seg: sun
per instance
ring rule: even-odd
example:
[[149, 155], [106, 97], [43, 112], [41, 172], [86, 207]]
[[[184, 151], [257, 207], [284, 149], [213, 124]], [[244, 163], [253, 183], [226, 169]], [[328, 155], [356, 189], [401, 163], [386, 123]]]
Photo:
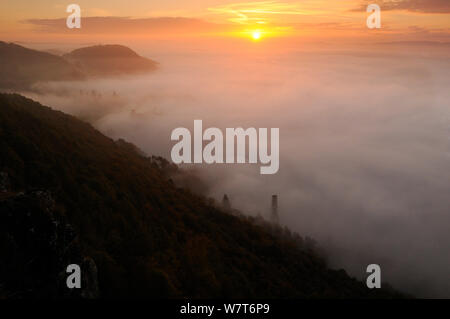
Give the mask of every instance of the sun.
[[288, 32], [278, 27], [271, 27], [267, 26], [263, 27], [259, 26], [257, 27], [252, 27], [246, 28], [229, 34], [237, 37], [245, 38], [254, 42], [258, 42], [267, 39], [279, 36], [282, 36]]
[[261, 31], [257, 30], [256, 30], [252, 32], [252, 38], [256, 41], [261, 39], [262, 35]]

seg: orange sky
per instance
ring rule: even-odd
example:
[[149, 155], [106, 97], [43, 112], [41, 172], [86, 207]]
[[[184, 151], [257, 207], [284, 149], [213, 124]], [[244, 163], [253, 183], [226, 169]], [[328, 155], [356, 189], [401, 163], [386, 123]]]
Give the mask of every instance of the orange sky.
[[[8, 41], [41, 41], [71, 37], [81, 40], [95, 40], [122, 35], [137, 37], [222, 37], [250, 36], [254, 29], [261, 30], [264, 37], [301, 37], [311, 39], [338, 38], [357, 39], [362, 37], [373, 36], [387, 40], [421, 41], [425, 40], [450, 41], [450, 0], [380, 0], [376, 1], [352, 0], [245, 1], [201, 0], [192, 1], [176, 0], [76, 0], [68, 2], [53, 0], [32, 1], [28, 0], [2, 0], [0, 4], [0, 39]], [[65, 26], [66, 6], [71, 3], [78, 3], [82, 9], [82, 30], [68, 30]], [[368, 30], [366, 26], [367, 13], [363, 10], [367, 3], [378, 3], [382, 9], [382, 30]], [[161, 19], [161, 17], [178, 17], [181, 19]]]

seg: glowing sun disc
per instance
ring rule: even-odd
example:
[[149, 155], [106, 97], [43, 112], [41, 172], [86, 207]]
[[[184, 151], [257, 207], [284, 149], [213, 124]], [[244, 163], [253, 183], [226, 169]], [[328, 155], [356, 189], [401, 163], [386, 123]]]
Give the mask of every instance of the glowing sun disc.
[[262, 35], [260, 31], [254, 31], [252, 34], [252, 38], [255, 40], [259, 40], [260, 39]]

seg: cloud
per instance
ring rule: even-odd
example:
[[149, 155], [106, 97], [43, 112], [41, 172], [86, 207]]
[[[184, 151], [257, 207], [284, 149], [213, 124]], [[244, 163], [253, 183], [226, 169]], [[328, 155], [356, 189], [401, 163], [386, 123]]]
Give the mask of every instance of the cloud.
[[[437, 14], [446, 14], [450, 13], [450, 1], [446, 0], [382, 0], [377, 2], [380, 6], [382, 10], [386, 11], [395, 10], [404, 10], [412, 12], [428, 13]], [[369, 4], [373, 3], [373, 1], [364, 1], [364, 4], [357, 8], [351, 11], [365, 11]]]
[[296, 4], [274, 1], [264, 1], [260, 2], [255, 2], [235, 3], [209, 8], [208, 10], [214, 13], [227, 16], [229, 21], [240, 24], [259, 23], [267, 23], [270, 16], [277, 15], [277, 16], [300, 15], [305, 15], [308, 13], [303, 10]]
[[82, 28], [75, 30], [66, 28], [66, 18], [52, 19], [29, 19], [22, 22], [36, 27], [35, 32], [54, 33], [63, 33], [76, 32], [82, 34], [116, 34], [159, 35], [162, 33], [185, 34], [194, 33], [198, 34], [216, 32], [223, 29], [223, 25], [207, 22], [200, 19], [177, 17], [141, 18], [119, 17], [84, 17], [82, 20]]

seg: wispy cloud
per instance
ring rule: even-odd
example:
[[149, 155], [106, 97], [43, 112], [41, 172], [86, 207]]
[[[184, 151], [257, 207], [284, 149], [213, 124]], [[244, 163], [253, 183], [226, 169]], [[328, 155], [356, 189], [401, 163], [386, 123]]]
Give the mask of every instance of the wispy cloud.
[[[83, 19], [83, 27], [76, 31], [82, 34], [121, 34], [128, 33], [153, 35], [151, 34], [170, 33], [184, 34], [189, 33], [206, 33], [221, 30], [222, 26], [219, 24], [207, 22], [200, 19], [186, 18], [171, 18], [169, 17], [136, 19], [127, 17], [87, 17]], [[72, 32], [66, 26], [66, 18], [58, 19], [29, 19], [22, 22], [34, 26], [36, 32], [55, 33], [63, 33]]]
[[277, 15], [308, 15], [307, 11], [300, 8], [298, 4], [270, 1], [264, 1], [260, 2], [253, 2], [237, 3], [214, 7], [208, 9], [209, 11], [226, 16], [228, 21], [241, 24], [260, 23], [267, 23], [270, 16]]
[[[403, 10], [413, 12], [427, 13], [440, 14], [450, 14], [450, 0], [379, 0], [378, 3], [381, 6], [382, 10], [388, 11], [393, 10]], [[352, 11], [365, 11], [368, 4], [374, 2], [372, 1], [364, 0], [361, 5]]]

